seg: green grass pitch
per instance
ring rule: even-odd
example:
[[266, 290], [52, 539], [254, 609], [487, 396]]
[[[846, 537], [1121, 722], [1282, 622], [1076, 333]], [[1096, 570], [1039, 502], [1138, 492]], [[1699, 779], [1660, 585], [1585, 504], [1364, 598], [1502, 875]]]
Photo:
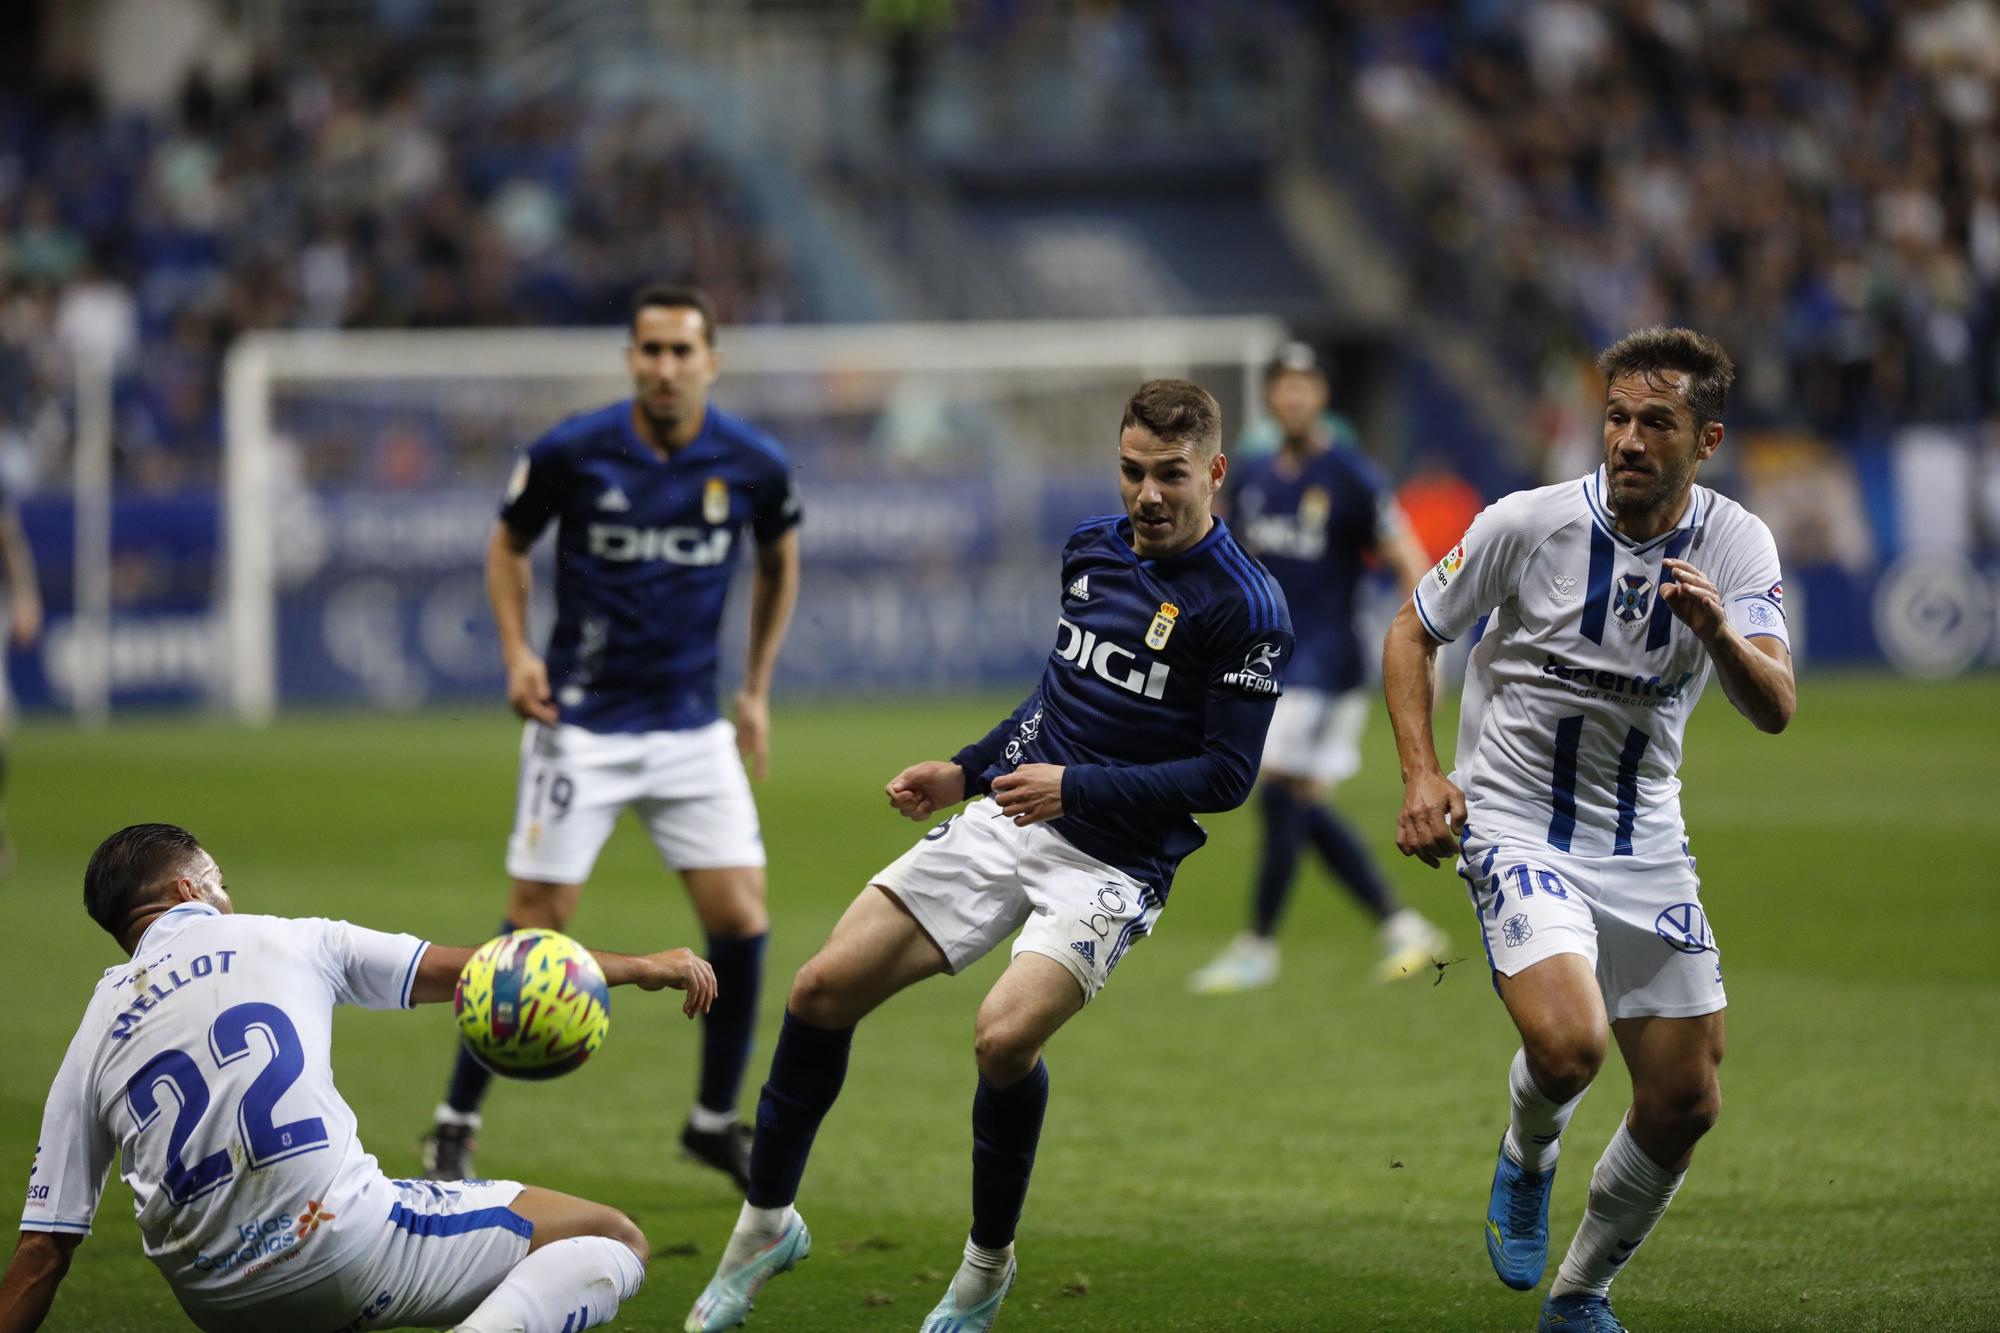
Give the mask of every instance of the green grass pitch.
[[[1689, 735], [1685, 805], [1732, 996], [1724, 1113], [1666, 1221], [1614, 1290], [1635, 1331], [2000, 1328], [2000, 818], [1993, 812], [2000, 678], [1923, 688], [1878, 677], [1808, 676], [1792, 732], [1761, 737], [1712, 689]], [[1419, 982], [1371, 986], [1372, 931], [1315, 870], [1294, 899], [1279, 985], [1248, 998], [1194, 999], [1182, 982], [1241, 921], [1254, 823], [1244, 812], [1211, 819], [1212, 844], [1186, 863], [1157, 935], [1130, 954], [1104, 996], [1052, 1043], [1053, 1098], [1020, 1240], [1022, 1276], [1003, 1318], [1005, 1329], [1532, 1329], [1540, 1297], [1507, 1292], [1490, 1273], [1479, 1235], [1513, 1041], [1487, 980], [1459, 881], [1394, 857], [1395, 761], [1379, 718], [1363, 773], [1342, 796], [1414, 904], [1450, 927], [1464, 961]], [[130, 720], [99, 736], [29, 724], [12, 743], [8, 805], [20, 863], [0, 892], [9, 925], [0, 935], [0, 1155], [24, 1181], [46, 1089], [94, 980], [117, 952], [80, 910], [80, 871], [99, 838], [129, 821], [184, 822], [216, 852], [242, 910], [334, 915], [460, 944], [483, 939], [500, 911], [518, 732], [497, 708], [451, 714], [299, 717], [261, 734], [190, 721]], [[863, 1024], [845, 1093], [822, 1131], [800, 1202], [817, 1238], [812, 1261], [765, 1291], [752, 1330], [915, 1328], [955, 1265], [969, 1218], [970, 1032], [999, 956], [964, 977], [924, 983]], [[609, 1043], [587, 1068], [551, 1085], [501, 1085], [489, 1105], [482, 1168], [621, 1205], [655, 1244], [648, 1285], [613, 1327], [675, 1328], [712, 1267], [738, 1206], [722, 1179], [677, 1158], [672, 1142], [691, 1096], [697, 1034], [666, 997], [618, 992]], [[888, 811], [879, 787], [904, 761], [951, 753], [1012, 701], [781, 707], [772, 779], [761, 787], [776, 926], [752, 1089], [761, 1078], [787, 980], [861, 885], [918, 833]], [[452, 1053], [449, 1012], [342, 1014], [336, 1068], [368, 1144], [392, 1174], [408, 1172]], [[182, 1327], [165, 1285], [139, 1253], [127, 1190], [114, 1179], [49, 1327], [107, 1333]], [[683, 897], [628, 820], [602, 858], [574, 931], [602, 947], [631, 950], [700, 942]], [[1574, 1230], [1591, 1167], [1626, 1101], [1616, 1055], [1573, 1123], [1551, 1213], [1557, 1254]]]

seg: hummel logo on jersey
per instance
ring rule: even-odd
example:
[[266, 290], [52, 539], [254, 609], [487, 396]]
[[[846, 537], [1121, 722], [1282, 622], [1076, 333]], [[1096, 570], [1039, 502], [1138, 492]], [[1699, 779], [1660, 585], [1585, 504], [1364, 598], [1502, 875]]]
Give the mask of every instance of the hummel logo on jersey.
[[1080, 601], [1089, 601], [1088, 574], [1080, 576], [1070, 584], [1066, 594], [1068, 598]]
[[1577, 577], [1573, 575], [1556, 575], [1552, 577], [1554, 601], [1567, 602], [1576, 598]]
[[1080, 940], [1071, 942], [1070, 947], [1082, 956], [1087, 963], [1095, 967], [1095, 957], [1094, 940]]
[[597, 500], [597, 508], [604, 511], [617, 512], [627, 512], [631, 507], [630, 502], [620, 488], [613, 484]]

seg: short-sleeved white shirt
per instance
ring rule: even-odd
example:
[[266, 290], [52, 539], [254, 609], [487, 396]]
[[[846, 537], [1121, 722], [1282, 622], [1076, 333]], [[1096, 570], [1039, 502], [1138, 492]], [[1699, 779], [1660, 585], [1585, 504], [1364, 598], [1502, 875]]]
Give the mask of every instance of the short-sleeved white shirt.
[[132, 1190], [145, 1251], [177, 1289], [232, 1301], [294, 1289], [338, 1268], [378, 1234], [392, 1202], [380, 1169], [358, 1140], [355, 1117], [334, 1086], [330, 1057], [333, 1006], [405, 1007], [425, 942], [329, 920], [222, 914], [203, 904], [182, 904], [154, 921], [129, 962], [106, 970], [49, 1091], [22, 1229], [83, 1234], [89, 1230], [112, 1162]]
[[1701, 570], [1719, 589], [1730, 624], [1747, 637], [1771, 636], [1789, 645], [1778, 556], [1767, 526], [1737, 503], [1697, 485], [1678, 526], [1650, 542], [1635, 543], [1615, 531], [1602, 469], [1588, 477], [1506, 496], [1481, 512], [1462, 539], [1417, 586], [1413, 602], [1428, 632], [1448, 642], [1487, 620], [1467, 671], [1453, 780], [1466, 792], [1469, 822], [1482, 836], [1530, 838], [1582, 857], [1628, 855], [1677, 846], [1683, 838], [1678, 775], [1686, 721], [1712, 670], [1707, 650], [1658, 595], [1665, 558], [1678, 558]]

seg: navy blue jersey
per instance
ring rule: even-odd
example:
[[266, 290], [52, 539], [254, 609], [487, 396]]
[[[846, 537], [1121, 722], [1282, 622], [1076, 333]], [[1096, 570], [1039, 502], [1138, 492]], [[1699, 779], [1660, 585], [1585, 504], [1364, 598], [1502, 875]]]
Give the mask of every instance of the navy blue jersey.
[[1228, 495], [1231, 515], [1242, 546], [1266, 566], [1282, 588], [1293, 614], [1298, 650], [1286, 678], [1297, 687], [1336, 693], [1355, 688], [1363, 683], [1363, 656], [1354, 621], [1358, 588], [1366, 572], [1365, 558], [1376, 551], [1395, 515], [1393, 492], [1369, 460], [1355, 450], [1323, 449], [1295, 467], [1279, 454], [1249, 459], [1234, 474]]
[[715, 693], [719, 628], [731, 574], [746, 530], [760, 544], [777, 538], [801, 519], [789, 465], [777, 445], [750, 426], [710, 406], [698, 437], [666, 459], [637, 436], [629, 399], [564, 421], [530, 447], [516, 469], [500, 516], [517, 536], [531, 542], [554, 519], [558, 524], [557, 619], [545, 658], [561, 721], [597, 732], [676, 730], [704, 726], [720, 716]]
[[1084, 522], [1063, 550], [1061, 607], [1056, 644], [1036, 692], [981, 740], [953, 758], [966, 771], [968, 796], [989, 792], [993, 779], [1027, 762], [1063, 765], [1063, 815], [1049, 826], [1081, 850], [1155, 888], [1163, 901], [1180, 860], [1206, 842], [1192, 813], [1231, 809], [1247, 798], [1259, 766], [1266, 732], [1292, 648], [1291, 624], [1282, 590], [1239, 546], [1221, 520], [1203, 540], [1179, 556], [1149, 561], [1133, 552], [1129, 519], [1108, 516]]

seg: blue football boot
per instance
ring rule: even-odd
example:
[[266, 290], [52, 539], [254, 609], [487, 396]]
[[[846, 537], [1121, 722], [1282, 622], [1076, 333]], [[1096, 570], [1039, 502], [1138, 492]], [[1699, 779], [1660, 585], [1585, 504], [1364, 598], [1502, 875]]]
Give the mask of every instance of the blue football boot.
[[1549, 1243], [1547, 1215], [1555, 1169], [1540, 1173], [1529, 1172], [1518, 1165], [1506, 1154], [1504, 1135], [1493, 1180], [1485, 1226], [1487, 1251], [1495, 1271], [1505, 1285], [1517, 1290], [1533, 1290], [1539, 1283], [1546, 1267]]
[[1551, 1296], [1544, 1305], [1537, 1327], [1537, 1333], [1628, 1333], [1627, 1329], [1616, 1317], [1607, 1298], [1601, 1296], [1579, 1295]]
[[717, 1333], [744, 1324], [760, 1290], [772, 1277], [790, 1270], [810, 1255], [811, 1237], [802, 1219], [795, 1213], [786, 1229], [749, 1259], [726, 1274], [719, 1271], [700, 1295], [683, 1325], [685, 1333]]

